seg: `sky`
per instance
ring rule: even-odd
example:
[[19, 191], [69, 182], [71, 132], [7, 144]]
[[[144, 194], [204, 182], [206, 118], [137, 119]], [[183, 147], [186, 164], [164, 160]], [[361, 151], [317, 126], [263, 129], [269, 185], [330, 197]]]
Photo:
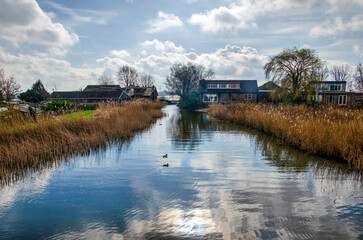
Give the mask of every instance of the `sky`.
[[78, 0], [74, 1], [58, 0], [0, 0], [0, 67], [20, 83], [24, 91], [40, 78], [49, 91], [79, 90], [89, 84], [97, 84], [97, 79], [103, 74], [111, 75], [117, 81], [116, 73], [121, 66], [126, 64], [135, 67], [139, 73], [151, 73], [155, 78], [155, 85], [160, 90], [165, 90], [165, 80], [173, 64], [190, 62], [201, 65], [214, 71], [216, 79], [254, 79], [261, 83], [266, 82], [263, 67], [269, 58], [281, 52], [284, 48], [301, 47], [313, 49], [328, 67], [337, 64], [348, 64], [353, 69], [359, 62], [363, 62], [363, 0], [188, 0]]

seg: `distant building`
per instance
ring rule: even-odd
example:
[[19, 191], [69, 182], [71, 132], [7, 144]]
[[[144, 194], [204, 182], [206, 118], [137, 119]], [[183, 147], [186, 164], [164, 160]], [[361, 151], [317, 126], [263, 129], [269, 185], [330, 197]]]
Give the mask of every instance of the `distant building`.
[[150, 100], [156, 100], [158, 95], [157, 91], [155, 87], [137, 87], [132, 86], [123, 88], [119, 85], [89, 85], [82, 91], [56, 91], [51, 94], [50, 100], [65, 100], [76, 103], [88, 103], [97, 102], [118, 101], [122, 101], [129, 100], [137, 98], [144, 98]]
[[313, 101], [330, 105], [346, 106], [363, 107], [363, 93], [346, 92], [346, 81], [323, 81], [321, 82], [312, 82], [312, 88], [314, 92]]
[[201, 101], [205, 103], [218, 103], [241, 102], [257, 102], [258, 93], [257, 80], [201, 80], [199, 86], [199, 92]]
[[158, 96], [158, 98], [160, 101], [164, 101], [168, 103], [169, 104], [173, 105], [174, 104], [178, 104], [180, 101], [180, 96], [176, 95], [165, 95], [163, 96]]
[[280, 86], [279, 86], [271, 81], [269, 81], [259, 87], [258, 88], [258, 93], [259, 91], [258, 97], [258, 101], [261, 102], [272, 102], [271, 95], [271, 94], [274, 89], [280, 89]]

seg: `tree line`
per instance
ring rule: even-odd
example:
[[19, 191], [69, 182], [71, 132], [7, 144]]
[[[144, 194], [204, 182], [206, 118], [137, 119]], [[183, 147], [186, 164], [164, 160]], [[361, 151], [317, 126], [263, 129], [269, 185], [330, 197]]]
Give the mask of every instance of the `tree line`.
[[[154, 84], [155, 80], [153, 76], [149, 73], [145, 73], [145, 72], [140, 75], [137, 71], [136, 69], [131, 66], [127, 65], [122, 65], [119, 69], [117, 73], [117, 80], [122, 87], [136, 86], [145, 87], [152, 87]], [[115, 82], [111, 76], [106, 74], [102, 74], [98, 79], [98, 83], [104, 85], [110, 85], [115, 84]]]
[[[359, 63], [352, 74], [349, 65], [335, 65], [328, 69], [323, 61], [319, 58], [314, 50], [310, 49], [293, 47], [284, 49], [282, 52], [270, 58], [264, 66], [265, 79], [269, 79], [280, 86], [278, 94], [279, 98], [294, 102], [298, 102], [303, 100], [303, 94], [312, 90], [312, 83], [326, 80], [330, 74], [334, 81], [347, 81], [352, 79], [351, 83], [359, 92], [363, 92], [363, 70], [362, 63]], [[198, 89], [199, 81], [203, 79], [212, 79], [215, 75], [212, 69], [207, 69], [203, 66], [189, 62], [187, 63], [177, 63], [171, 66], [170, 73], [166, 78], [166, 87], [169, 93], [181, 96], [180, 106], [191, 106], [200, 104], [199, 101]], [[117, 72], [117, 80], [122, 87], [134, 86], [149, 87], [154, 86], [155, 78], [149, 73], [145, 73], [139, 74], [136, 69], [128, 65], [122, 65]], [[14, 77], [6, 76], [4, 69], [0, 69], [0, 102], [5, 101], [10, 101], [16, 94], [20, 92], [20, 85], [15, 81]], [[40, 80], [33, 84], [32, 88], [20, 94], [20, 99], [30, 102], [41, 102], [48, 98], [49, 94]], [[111, 76], [104, 74], [98, 78], [99, 84], [109, 85], [115, 83]]]

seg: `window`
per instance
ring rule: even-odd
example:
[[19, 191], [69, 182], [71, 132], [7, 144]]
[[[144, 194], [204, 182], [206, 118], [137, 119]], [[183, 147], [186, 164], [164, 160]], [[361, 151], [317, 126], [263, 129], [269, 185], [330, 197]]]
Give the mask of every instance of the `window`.
[[238, 89], [240, 88], [240, 84], [208, 84], [207, 87], [209, 89]]
[[355, 104], [362, 104], [363, 102], [363, 95], [355, 95], [354, 99], [355, 97]]
[[231, 95], [231, 101], [234, 101], [235, 102], [239, 100], [239, 98], [238, 94], [234, 93], [232, 94]]
[[345, 95], [339, 95], [338, 98], [338, 105], [346, 105], [347, 103], [346, 104], [347, 100], [347, 96]]
[[344, 85], [342, 84], [331, 84], [330, 87], [330, 91], [344, 91]]
[[229, 83], [228, 88], [235, 89], [239, 89], [240, 88], [240, 84], [230, 84]]
[[211, 102], [209, 103], [217, 102], [218, 100], [217, 94], [203, 94], [203, 102]]
[[326, 98], [326, 103], [329, 104], [334, 104], [335, 103], [334, 98], [334, 96], [332, 95], [327, 95]]
[[251, 99], [252, 101], [252, 94], [244, 94], [244, 100], [250, 101]]

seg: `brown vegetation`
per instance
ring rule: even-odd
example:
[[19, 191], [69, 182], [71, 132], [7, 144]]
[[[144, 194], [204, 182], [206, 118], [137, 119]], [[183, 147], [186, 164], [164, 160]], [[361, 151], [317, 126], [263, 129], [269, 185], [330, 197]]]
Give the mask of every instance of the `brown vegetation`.
[[131, 103], [102, 105], [91, 115], [78, 114], [71, 117], [62, 117], [42, 119], [37, 122], [30, 122], [26, 123], [22, 117], [14, 114], [7, 118], [6, 122], [0, 120], [0, 181], [10, 181], [9, 177], [16, 177], [25, 173], [31, 168], [37, 168], [48, 164], [54, 160], [77, 153], [83, 153], [89, 151], [92, 147], [105, 146], [107, 143], [126, 139], [131, 136], [137, 131], [149, 126], [158, 117], [162, 117], [161, 104], [158, 102], [151, 103], [143, 101], [129, 102]]
[[226, 105], [211, 105], [208, 111], [215, 118], [249, 126], [273, 135], [301, 149], [311, 153], [321, 155], [342, 159], [358, 169], [363, 169], [363, 110], [342, 108], [323, 106], [317, 108], [313, 108], [305, 106], [283, 106], [256, 104], [237, 103]]

